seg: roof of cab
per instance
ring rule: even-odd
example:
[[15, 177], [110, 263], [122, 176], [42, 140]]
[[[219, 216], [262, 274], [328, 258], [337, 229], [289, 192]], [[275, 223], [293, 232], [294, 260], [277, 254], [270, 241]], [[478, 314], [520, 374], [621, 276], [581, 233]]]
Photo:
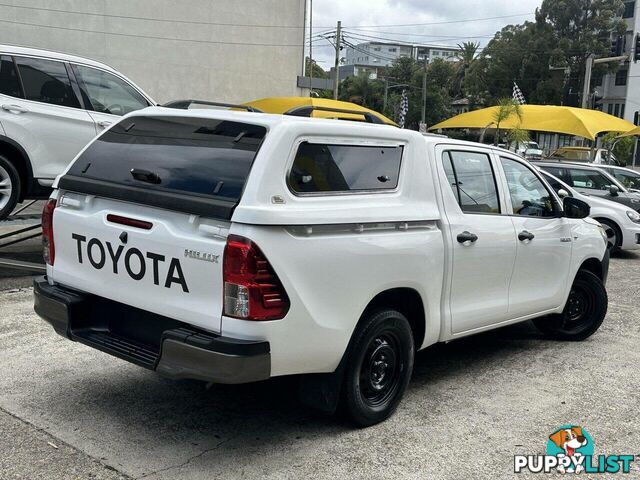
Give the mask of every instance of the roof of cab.
[[92, 66], [115, 72], [117, 71], [106, 64], [97, 61], [82, 57], [61, 52], [42, 49], [19, 46], [6, 44], [0, 44], [0, 54], [37, 57], [45, 58]]

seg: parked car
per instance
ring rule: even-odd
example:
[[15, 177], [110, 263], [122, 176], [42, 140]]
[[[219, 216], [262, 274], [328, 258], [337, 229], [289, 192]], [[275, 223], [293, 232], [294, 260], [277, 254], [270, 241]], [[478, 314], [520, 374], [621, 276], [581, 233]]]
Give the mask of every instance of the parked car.
[[628, 168], [616, 166], [603, 165], [598, 168], [600, 168], [611, 175], [626, 188], [633, 193], [640, 193], [640, 172]]
[[150, 105], [156, 105], [154, 101], [130, 80], [109, 66], [89, 59], [50, 51], [6, 45], [0, 45], [0, 220], [10, 214], [18, 202], [32, 198], [47, 198], [53, 181], [88, 142], [123, 115]]
[[548, 158], [556, 160], [575, 162], [581, 162], [608, 165], [620, 165], [620, 163], [617, 159], [614, 154], [603, 148], [577, 147], [578, 146], [568, 147], [560, 147], [550, 154]]
[[596, 166], [569, 163], [549, 162], [536, 162], [535, 165], [558, 178], [576, 190], [583, 194], [596, 196], [619, 203], [631, 208], [640, 213], [640, 195], [629, 191], [619, 182], [612, 176]]
[[529, 160], [538, 160], [542, 159], [543, 151], [540, 147], [538, 143], [534, 141], [526, 141], [515, 144], [513, 150], [520, 155]]
[[608, 247], [612, 253], [619, 250], [634, 250], [640, 248], [640, 213], [620, 204], [594, 196], [584, 195], [572, 188], [561, 180], [541, 169], [543, 176], [560, 197], [570, 196], [579, 199], [588, 203], [591, 209], [590, 216], [602, 223], [608, 238]]
[[331, 413], [339, 403], [356, 424], [366, 426], [385, 420], [396, 409], [411, 376], [415, 352], [433, 344], [532, 319], [547, 336], [565, 340], [583, 340], [598, 330], [607, 310], [606, 280], [609, 260], [604, 229], [588, 215], [590, 206], [575, 198], [560, 199], [533, 166], [516, 155], [488, 146], [426, 135], [385, 125], [218, 110], [179, 110], [154, 107], [130, 114], [89, 144], [59, 178], [43, 213], [44, 253], [48, 274], [35, 280], [35, 309], [59, 334], [168, 376], [224, 383], [244, 383], [285, 375], [302, 375], [300, 390], [303, 401]]

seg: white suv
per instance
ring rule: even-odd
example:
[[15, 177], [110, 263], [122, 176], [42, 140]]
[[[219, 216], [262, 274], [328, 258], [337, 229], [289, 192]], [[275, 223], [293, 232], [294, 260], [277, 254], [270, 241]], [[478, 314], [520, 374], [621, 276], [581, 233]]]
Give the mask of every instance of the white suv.
[[65, 54], [23, 47], [0, 45], [0, 220], [9, 215], [17, 203], [28, 198], [47, 197], [54, 180], [85, 145], [106, 127], [118, 121], [120, 116], [156, 103], [131, 81], [109, 66], [91, 60]]
[[411, 375], [415, 350], [532, 318], [544, 333], [562, 340], [582, 340], [597, 331], [607, 310], [606, 280], [608, 265], [607, 238], [583, 201], [569, 197], [562, 202], [533, 166], [509, 151], [380, 125], [366, 125], [353, 122], [202, 109], [187, 111], [153, 107], [127, 116], [90, 144], [59, 178], [42, 216], [47, 276], [35, 280], [35, 309], [59, 334], [173, 378], [188, 378], [225, 383], [240, 383], [302, 373], [302, 400], [332, 412], [340, 401], [358, 425], [369, 425], [387, 418], [398, 405]]

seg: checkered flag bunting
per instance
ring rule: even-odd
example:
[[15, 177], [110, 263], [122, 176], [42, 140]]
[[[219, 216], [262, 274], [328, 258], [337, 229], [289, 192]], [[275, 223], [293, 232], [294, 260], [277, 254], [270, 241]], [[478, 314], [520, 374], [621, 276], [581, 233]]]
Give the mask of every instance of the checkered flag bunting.
[[519, 104], [522, 105], [526, 104], [526, 101], [524, 96], [522, 92], [516, 83], [514, 81], [513, 90], [513, 100]]
[[404, 128], [405, 124], [406, 116], [408, 112], [409, 106], [407, 91], [403, 89], [400, 102], [399, 123], [400, 128]]

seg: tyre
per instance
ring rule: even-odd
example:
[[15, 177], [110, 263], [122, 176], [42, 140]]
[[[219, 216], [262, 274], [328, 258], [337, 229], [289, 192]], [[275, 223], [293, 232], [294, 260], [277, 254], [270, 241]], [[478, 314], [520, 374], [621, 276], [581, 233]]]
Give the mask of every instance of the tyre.
[[412, 333], [409, 323], [405, 316], [397, 310], [375, 310], [361, 322], [353, 336], [347, 359], [342, 392], [342, 410], [350, 420], [359, 426], [364, 427], [378, 423], [386, 419], [394, 412], [403, 396], [411, 376], [414, 360], [414, 345]]
[[576, 276], [563, 312], [556, 315], [552, 315], [534, 320], [536, 327], [546, 335], [554, 339], [572, 341], [580, 341], [587, 338], [597, 331], [604, 319], [607, 311], [608, 299], [606, 290], [601, 280], [594, 274], [585, 270], [580, 270]]
[[598, 219], [604, 228], [607, 235], [608, 242], [607, 247], [610, 253], [614, 253], [620, 250], [622, 243], [622, 233], [620, 229], [616, 223], [609, 220], [603, 219]]
[[0, 220], [5, 219], [14, 209], [20, 196], [20, 179], [17, 171], [11, 162], [5, 157], [0, 154]]

